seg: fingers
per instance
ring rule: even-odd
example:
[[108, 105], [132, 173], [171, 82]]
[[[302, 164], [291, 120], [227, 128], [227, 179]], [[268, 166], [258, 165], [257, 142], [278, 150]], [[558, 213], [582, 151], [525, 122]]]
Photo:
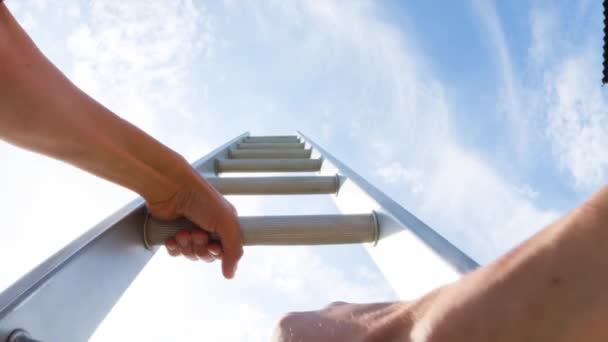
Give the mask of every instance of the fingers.
[[223, 198], [220, 197], [215, 199], [221, 204], [218, 208], [211, 213], [200, 210], [195, 210], [185, 213], [190, 220], [200, 227], [217, 233], [221, 241], [221, 251], [217, 251], [218, 257], [221, 253], [222, 265], [222, 271], [225, 278], [230, 279], [234, 277], [238, 262], [243, 254], [243, 245], [240, 228], [236, 211], [232, 205]]
[[172, 256], [177, 256], [182, 255], [191, 260], [198, 260], [200, 259], [207, 262], [212, 262], [219, 258], [221, 254], [217, 250], [221, 251], [221, 247], [215, 243], [209, 243], [209, 237], [208, 233], [202, 230], [197, 229], [191, 231], [185, 230], [181, 230], [172, 238], [168, 239], [165, 243], [168, 253]]
[[209, 234], [201, 230], [195, 230], [191, 232], [194, 253], [197, 257], [206, 262], [212, 262], [216, 260], [216, 259], [212, 253], [210, 253], [209, 246], [210, 248], [209, 239]]
[[[214, 253], [205, 248], [200, 248], [192, 239], [188, 232], [178, 232], [174, 238], [178, 250], [186, 257], [206, 260], [222, 258], [222, 272], [225, 278], [229, 279], [234, 277], [238, 262], [243, 254], [243, 245], [238, 217], [235, 208], [216, 190], [201, 178], [178, 196], [174, 196], [174, 214], [187, 218], [200, 228], [218, 235], [221, 242], [221, 250], [213, 249]], [[164, 217], [173, 217], [157, 207], [149, 206], [152, 214], [156, 213]], [[171, 243], [167, 247], [174, 247]]]
[[181, 254], [179, 250], [179, 248], [176, 241], [172, 238], [169, 238], [165, 243], [165, 247], [166, 247], [169, 254], [170, 255], [176, 257], [174, 256], [178, 256]]
[[199, 259], [194, 255], [192, 239], [190, 232], [186, 230], [180, 230], [175, 236], [175, 240], [176, 240], [180, 249], [181, 254], [187, 258], [191, 260], [195, 260]]

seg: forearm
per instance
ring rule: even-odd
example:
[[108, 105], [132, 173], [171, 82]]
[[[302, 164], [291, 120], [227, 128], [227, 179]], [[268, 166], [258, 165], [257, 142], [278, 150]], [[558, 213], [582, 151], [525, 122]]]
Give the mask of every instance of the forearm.
[[608, 208], [608, 191], [605, 187], [603, 193], [595, 196], [593, 205], [584, 205], [563, 219], [553, 224], [514, 250], [493, 263], [442, 289], [428, 309], [424, 312], [414, 333], [420, 336], [429, 335], [428, 339], [419, 339], [426, 341], [567, 341], [583, 340], [589, 342], [608, 340], [608, 332], [604, 324], [608, 319], [608, 297], [605, 292], [608, 287]]
[[175, 179], [181, 178], [174, 173], [187, 173], [184, 159], [145, 133], [114, 114], [81, 91], [44, 57], [10, 14], [4, 5], [0, 2], [0, 138], [19, 146], [57, 158], [138, 192], [151, 201], [162, 200], [155, 192], [164, 187], [177, 189], [182, 184], [175, 184]]

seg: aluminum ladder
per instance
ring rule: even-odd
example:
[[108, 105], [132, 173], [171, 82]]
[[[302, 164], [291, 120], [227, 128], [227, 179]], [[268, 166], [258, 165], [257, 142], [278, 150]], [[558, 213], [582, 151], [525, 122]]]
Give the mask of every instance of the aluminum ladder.
[[[462, 274], [479, 267], [477, 263], [421, 221], [303, 134], [283, 136], [251, 136], [246, 132], [228, 142], [194, 163], [194, 167], [221, 193], [235, 195], [272, 195], [331, 194], [341, 215], [277, 216], [239, 217], [245, 245], [299, 245], [365, 243], [370, 254], [390, 284], [401, 297], [419, 295], [438, 285], [456, 279]], [[18, 342], [37, 341], [84, 341], [89, 339], [123, 293], [165, 240], [179, 229], [192, 224], [185, 220], [159, 221], [148, 216], [142, 199], [136, 199], [85, 233], [28, 273], [0, 294], [0, 341]], [[314, 176], [241, 177], [217, 177], [220, 172], [315, 172]]]

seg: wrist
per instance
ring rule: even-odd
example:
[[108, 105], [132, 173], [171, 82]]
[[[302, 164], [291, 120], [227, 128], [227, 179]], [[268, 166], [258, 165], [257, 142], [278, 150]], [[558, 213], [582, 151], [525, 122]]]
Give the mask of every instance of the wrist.
[[[199, 197], [212, 198], [218, 192], [188, 163], [186, 159], [175, 153], [171, 158], [170, 162], [163, 163], [163, 167], [159, 172], [162, 176], [162, 180], [153, 181], [145, 187], [153, 191], [144, 191], [141, 195], [145, 198], [148, 203], [157, 203], [170, 200], [174, 197], [179, 196], [184, 197], [177, 201], [187, 207], [187, 203], [193, 201], [193, 196]], [[184, 214], [185, 207], [176, 209], [180, 214]]]

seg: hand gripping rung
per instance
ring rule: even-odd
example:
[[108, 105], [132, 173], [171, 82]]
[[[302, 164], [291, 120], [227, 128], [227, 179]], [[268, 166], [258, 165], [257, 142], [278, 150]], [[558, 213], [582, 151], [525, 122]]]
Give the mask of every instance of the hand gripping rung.
[[[334, 244], [375, 243], [379, 235], [376, 215], [371, 214], [337, 215], [282, 216], [273, 216], [239, 217], [243, 241], [245, 246], [264, 245], [319, 245]], [[168, 238], [172, 237], [181, 229], [198, 229], [193, 223], [186, 219], [180, 219], [169, 221], [161, 221], [148, 216], [144, 228], [144, 242], [147, 248], [163, 244]], [[212, 239], [218, 240], [217, 235], [212, 234]]]

